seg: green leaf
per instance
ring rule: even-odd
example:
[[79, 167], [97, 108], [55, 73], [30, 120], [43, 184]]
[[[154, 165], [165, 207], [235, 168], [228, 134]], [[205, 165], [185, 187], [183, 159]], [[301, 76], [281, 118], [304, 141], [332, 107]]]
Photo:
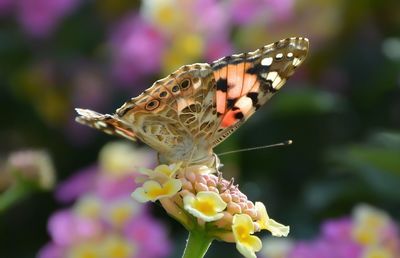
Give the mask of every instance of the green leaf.
[[271, 105], [270, 111], [276, 113], [286, 114], [311, 113], [325, 113], [339, 110], [344, 106], [340, 102], [338, 98], [331, 93], [310, 88], [302, 88], [300, 89], [290, 90], [280, 93], [279, 98], [275, 98], [273, 101], [273, 105]]

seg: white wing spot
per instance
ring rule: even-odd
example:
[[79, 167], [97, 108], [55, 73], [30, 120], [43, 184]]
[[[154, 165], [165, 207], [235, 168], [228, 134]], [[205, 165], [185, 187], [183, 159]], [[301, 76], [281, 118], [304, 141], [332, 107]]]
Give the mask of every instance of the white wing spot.
[[279, 72], [273, 71], [272, 71], [267, 74], [267, 78], [265, 79], [269, 80], [274, 81], [277, 76], [279, 76], [278, 73]]
[[275, 89], [279, 89], [278, 85], [281, 83], [282, 79], [279, 75], [278, 72], [274, 71], [271, 71], [273, 72], [268, 73], [267, 78], [267, 80], [271, 80], [272, 82], [272, 87]]
[[278, 53], [277, 55], [276, 53], [276, 59], [280, 59], [284, 56], [283, 55], [282, 53]]
[[289, 58], [293, 57], [293, 53], [292, 52], [288, 52], [290, 53], [287, 53], [287, 57]]
[[274, 81], [272, 85], [274, 89], [278, 90], [283, 86], [286, 81], [286, 79], [279, 77], [279, 81], [277, 78], [276, 81]]
[[263, 59], [262, 58], [261, 65], [266, 66], [270, 66], [272, 63], [273, 59], [272, 57], [268, 57]]
[[236, 54], [232, 55], [232, 57], [239, 58], [244, 56], [244, 53], [240, 53], [242, 54]]
[[115, 133], [121, 136], [126, 137], [127, 137], [126, 133], [125, 133], [122, 131], [118, 129], [115, 129]]
[[106, 128], [107, 128], [107, 124], [105, 122], [101, 121], [97, 121], [94, 125], [97, 129]]
[[301, 60], [298, 58], [294, 58], [293, 63], [292, 61], [293, 66], [297, 67], [299, 64], [300, 66]]

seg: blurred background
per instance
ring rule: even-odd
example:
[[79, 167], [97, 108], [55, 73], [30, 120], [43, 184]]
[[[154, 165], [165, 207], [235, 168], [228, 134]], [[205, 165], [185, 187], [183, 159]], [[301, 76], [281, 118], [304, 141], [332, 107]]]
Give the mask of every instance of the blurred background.
[[[290, 146], [222, 156], [224, 178], [234, 177], [251, 200], [263, 201], [272, 217], [291, 227], [290, 239], [274, 243], [270, 236], [264, 235], [266, 243], [260, 257], [290, 257], [294, 258], [333, 257], [399, 257], [400, 183], [400, 2], [396, 0], [329, 0], [325, 1], [307, 0], [145, 0], [141, 1], [119, 0], [0, 0], [0, 194], [0, 257], [140, 257], [180, 257], [187, 233], [157, 205], [141, 206], [128, 198], [135, 186], [132, 178], [138, 167], [153, 167], [156, 163], [155, 152], [140, 144], [128, 143], [75, 123], [75, 107], [89, 108], [104, 113], [111, 113], [125, 102], [182, 65], [197, 62], [210, 62], [222, 56], [252, 50], [285, 37], [301, 36], [310, 38], [310, 53], [306, 61], [287, 85], [232, 136], [216, 149], [216, 153], [293, 139], [294, 144]], [[240, 257], [233, 244], [215, 243], [206, 257]], [[103, 256], [90, 253], [101, 245]], [[331, 250], [347, 250], [332, 256]]]

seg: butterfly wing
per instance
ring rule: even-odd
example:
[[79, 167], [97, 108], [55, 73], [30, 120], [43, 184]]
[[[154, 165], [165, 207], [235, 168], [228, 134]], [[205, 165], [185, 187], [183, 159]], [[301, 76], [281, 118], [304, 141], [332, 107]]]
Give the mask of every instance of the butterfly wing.
[[228, 56], [211, 63], [217, 86], [216, 99], [217, 114], [219, 123], [213, 135], [213, 146], [217, 145], [230, 135], [260, 107], [266, 103], [284, 84], [306, 57], [309, 46], [307, 38], [288, 38], [263, 47], [253, 52], [236, 55]]
[[132, 140], [138, 138], [160, 153], [161, 161], [168, 162], [184, 161], [191, 164], [196, 163], [204, 163], [213, 160], [212, 148], [220, 143], [233, 132], [275, 93], [279, 90], [305, 58], [308, 50], [308, 40], [303, 38], [289, 38], [266, 46], [253, 52], [229, 56], [216, 61], [211, 64], [196, 64], [183, 66], [167, 77], [156, 82], [148, 89], [138, 96], [128, 101], [119, 108], [114, 115], [103, 115], [90, 110], [76, 109], [81, 116], [76, 121], [103, 131], [110, 134], [116, 134]]
[[81, 116], [76, 117], [76, 121], [80, 123], [102, 131], [108, 134], [113, 135], [118, 135], [122, 137], [126, 138], [130, 140], [136, 141], [136, 137], [134, 132], [133, 132], [131, 127], [122, 120], [118, 119], [118, 118], [108, 114], [104, 115], [94, 111], [88, 109], [84, 109], [76, 108], [77, 113]]
[[216, 123], [214, 116], [216, 115], [216, 91], [214, 75], [209, 64], [194, 64], [184, 66], [165, 78], [156, 82], [148, 89], [138, 96], [126, 102], [122, 107], [117, 110], [116, 115], [119, 119], [131, 125], [137, 137], [138, 138], [159, 152], [161, 157], [170, 162], [184, 160], [189, 161], [199, 160], [205, 157], [209, 157], [212, 153], [211, 143], [204, 140], [208, 132], [210, 138], [213, 132], [210, 128], [214, 128]]

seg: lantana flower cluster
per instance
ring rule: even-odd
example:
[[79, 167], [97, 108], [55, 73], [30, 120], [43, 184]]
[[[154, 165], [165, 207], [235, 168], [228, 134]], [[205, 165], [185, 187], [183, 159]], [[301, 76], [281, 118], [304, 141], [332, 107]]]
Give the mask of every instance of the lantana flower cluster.
[[264, 240], [265, 246], [262, 252], [264, 258], [314, 258], [318, 257], [335, 258], [400, 258], [400, 237], [398, 225], [388, 214], [383, 211], [368, 205], [363, 204], [355, 207], [352, 216], [329, 220], [323, 223], [321, 227], [321, 233], [314, 240], [308, 241], [293, 241], [281, 239], [277, 241], [273, 239]]
[[51, 240], [38, 254], [38, 258], [84, 258], [88, 257], [95, 258], [111, 257], [126, 258], [159, 258], [168, 256], [171, 250], [165, 227], [161, 223], [151, 216], [147, 206], [133, 200], [128, 196], [136, 186], [134, 179], [137, 174], [137, 166], [152, 165], [156, 161], [150, 151], [136, 149], [126, 143], [116, 142], [105, 145], [100, 153], [99, 163], [80, 171], [70, 179], [60, 185], [57, 190], [56, 197], [62, 202], [75, 202], [71, 207], [55, 212], [48, 221], [48, 229]]
[[9, 154], [7, 159], [3, 160], [0, 159], [0, 213], [5, 211], [17, 203], [33, 193], [39, 191], [49, 191], [54, 187], [55, 181], [55, 169], [50, 155], [45, 150], [26, 149], [24, 150], [14, 151]]
[[40, 189], [46, 190], [50, 190], [54, 186], [55, 182], [55, 169], [52, 160], [50, 156], [46, 151], [42, 150], [23, 150], [12, 152], [9, 156], [6, 162], [4, 170], [5, 173], [2, 173], [0, 181], [5, 182], [9, 182], [11, 185], [16, 184], [20, 181], [33, 184]]
[[190, 231], [197, 230], [203, 231], [209, 238], [229, 242], [236, 243], [237, 250], [246, 257], [256, 257], [255, 252], [261, 251], [262, 245], [261, 241], [254, 233], [264, 230], [269, 230], [275, 237], [287, 236], [290, 228], [281, 224], [270, 218], [263, 203], [250, 201], [233, 182], [222, 178], [222, 174], [206, 166], [192, 166], [186, 167], [180, 164], [160, 165], [153, 169], [141, 169], [142, 177], [137, 180], [143, 184], [132, 193], [133, 198], [140, 202], [159, 201], [166, 211]]
[[[62, 258], [66, 257], [77, 258], [91, 257], [95, 258], [106, 257], [135, 258], [133, 257], [164, 257], [168, 254], [170, 247], [162, 225], [150, 216], [143, 205], [133, 202], [131, 198], [121, 198], [106, 200], [94, 195], [87, 194], [80, 197], [76, 203], [71, 208], [59, 211], [53, 214], [48, 223], [48, 228], [52, 241], [43, 248], [38, 256], [41, 258]], [[153, 245], [153, 241], [157, 241], [157, 245]]]

